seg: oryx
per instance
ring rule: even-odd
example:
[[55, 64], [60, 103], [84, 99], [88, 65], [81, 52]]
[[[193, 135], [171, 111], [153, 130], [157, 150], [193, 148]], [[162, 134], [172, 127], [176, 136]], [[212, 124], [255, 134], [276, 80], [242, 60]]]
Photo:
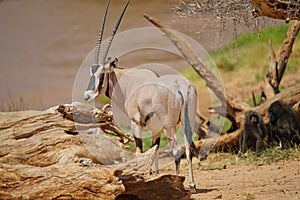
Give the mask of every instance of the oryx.
[[[90, 69], [90, 80], [87, 88], [84, 94], [85, 101], [92, 101], [98, 96], [104, 93], [111, 99], [112, 103], [120, 107], [126, 114], [129, 118], [136, 145], [136, 153], [142, 152], [142, 143], [141, 130], [146, 129], [152, 131], [152, 136], [153, 145], [159, 145], [161, 131], [163, 130], [168, 140], [172, 147], [172, 153], [175, 158], [175, 172], [178, 174], [180, 158], [182, 155], [181, 148], [176, 139], [176, 130], [177, 124], [181, 123], [184, 132], [185, 146], [185, 151], [188, 163], [189, 171], [189, 183], [190, 187], [195, 187], [192, 169], [192, 153], [196, 154], [196, 149], [192, 139], [192, 131], [194, 123], [197, 104], [197, 96], [196, 91], [192, 84], [180, 75], [160, 75], [152, 69], [141, 69], [137, 68], [133, 69], [121, 68], [117, 66], [117, 59], [111, 59], [107, 57], [109, 49], [130, 0], [127, 0], [106, 48], [103, 56], [99, 63], [99, 55], [106, 17], [110, 1], [108, 0], [103, 17], [95, 52], [95, 62]], [[156, 156], [155, 163], [155, 170], [159, 170], [157, 165], [158, 156]]]

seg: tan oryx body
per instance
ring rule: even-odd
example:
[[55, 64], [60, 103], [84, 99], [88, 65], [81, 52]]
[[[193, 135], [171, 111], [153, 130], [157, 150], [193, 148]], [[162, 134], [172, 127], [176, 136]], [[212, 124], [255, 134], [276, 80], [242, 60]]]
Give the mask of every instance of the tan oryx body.
[[[192, 152], [195, 153], [195, 147], [192, 138], [192, 133], [197, 105], [196, 92], [194, 88], [186, 79], [181, 76], [176, 74], [170, 75], [160, 75], [153, 70], [149, 69], [136, 68], [132, 69], [121, 68], [117, 67], [117, 59], [112, 60], [107, 57], [108, 51], [126, 8], [130, 0], [128, 0], [117, 23], [116, 27], [110, 39], [110, 42], [107, 48], [100, 64], [99, 63], [99, 54], [106, 15], [110, 1], [108, 1], [103, 20], [96, 48], [95, 64], [91, 66], [91, 78], [87, 89], [84, 94], [85, 101], [89, 101], [93, 100], [98, 96], [105, 93], [112, 100], [112, 105], [116, 105], [124, 111], [130, 120], [131, 129], [133, 133], [138, 153], [143, 151], [141, 132], [144, 128], [152, 131], [153, 139], [153, 145], [159, 145], [160, 139], [160, 135], [163, 130], [171, 145], [173, 155], [175, 158], [176, 173], [178, 173], [180, 158], [182, 154], [180, 146], [176, 138], [176, 126], [181, 122], [184, 134], [186, 155], [189, 169], [190, 186], [195, 187], [192, 169]], [[158, 156], [156, 156], [155, 163], [155, 170], [158, 170]]]
[[[142, 151], [141, 138], [141, 130], [145, 128], [152, 131], [153, 137], [153, 145], [159, 145], [160, 133], [163, 130], [168, 140], [172, 147], [172, 152], [175, 159], [175, 170], [178, 174], [180, 159], [183, 153], [181, 148], [176, 138], [176, 132], [177, 124], [181, 122], [184, 133], [186, 154], [189, 167], [190, 184], [193, 186], [194, 184], [192, 172], [192, 155], [190, 150], [195, 148], [192, 139], [192, 131], [195, 117], [197, 97], [195, 89], [186, 79], [179, 75], [165, 75], [163, 76], [157, 77], [152, 80], [145, 82], [135, 89], [135, 91], [128, 96], [124, 103], [125, 110], [131, 122], [131, 128], [137, 144], [137, 151]], [[155, 161], [155, 170], [158, 170], [158, 155]]]

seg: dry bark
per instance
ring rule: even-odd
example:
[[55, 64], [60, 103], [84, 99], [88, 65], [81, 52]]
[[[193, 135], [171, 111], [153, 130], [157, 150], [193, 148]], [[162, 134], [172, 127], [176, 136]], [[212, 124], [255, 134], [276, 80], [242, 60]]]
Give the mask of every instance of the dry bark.
[[196, 71], [206, 82], [207, 87], [208, 87], [213, 90], [213, 91], [219, 99], [222, 104], [226, 104], [226, 97], [224, 87], [223, 85], [207, 67], [204, 62], [200, 59], [192, 49], [191, 45], [188, 43], [186, 41], [183, 37], [173, 30], [169, 29], [165, 26], [161, 24], [158, 20], [145, 14], [144, 13], [144, 17], [153, 24], [166, 34], [167, 36], [181, 52], [185, 59]]
[[[300, 84], [289, 88], [267, 100], [267, 101], [260, 105], [252, 109], [262, 116], [264, 116], [264, 117], [266, 121], [267, 115], [267, 110], [274, 101], [280, 100], [287, 104], [292, 106], [300, 102]], [[216, 151], [221, 151], [225, 149], [231, 149], [238, 148], [239, 144], [239, 136], [243, 129], [243, 127], [241, 127], [241, 128], [229, 134], [222, 135], [218, 138], [216, 142], [215, 143], [215, 139], [211, 139], [196, 141], [195, 144], [198, 150], [200, 150], [203, 145], [204, 142], [210, 142], [214, 144], [213, 150]], [[243, 119], [240, 120], [243, 121]]]
[[[238, 148], [239, 144], [239, 135], [243, 129], [244, 115], [245, 112], [251, 109], [248, 105], [242, 103], [237, 98], [230, 95], [225, 95], [224, 91], [220, 89], [221, 84], [211, 71], [209, 71], [204, 63], [195, 53], [187, 41], [176, 32], [167, 28], [157, 20], [147, 15], [144, 15], [148, 20], [163, 31], [166, 35], [181, 52], [186, 60], [198, 73], [206, 82], [208, 87], [212, 90], [222, 103], [227, 105], [226, 112], [227, 110], [226, 117], [232, 122], [234, 127], [232, 132], [229, 134], [222, 135], [218, 138], [210, 138], [196, 142], [196, 146], [200, 152], [201, 158], [206, 156], [201, 154], [208, 154], [211, 149], [218, 150], [222, 150], [230, 148]], [[280, 71], [277, 73], [278, 83], [279, 83], [283, 75], [288, 59], [290, 55], [294, 40], [298, 32], [298, 26], [299, 22], [292, 22], [288, 33], [281, 50], [279, 58], [276, 62], [276, 70]], [[277, 100], [282, 100], [292, 106], [300, 100], [300, 85], [297, 86], [287, 89], [282, 93], [274, 96], [261, 106], [254, 108], [254, 110], [265, 117], [267, 109], [271, 103]], [[273, 51], [271, 53], [271, 61], [275, 58]], [[214, 112], [221, 113], [218, 108], [214, 108]]]
[[126, 191], [116, 199], [120, 200], [122, 199], [126, 200], [131, 199], [152, 199], [156, 200], [167, 199], [179, 199], [186, 200], [190, 199], [190, 191], [185, 191], [182, 186], [182, 182], [184, 181], [184, 177], [177, 176], [171, 175], [164, 175], [160, 176], [160, 179], [154, 178], [146, 180], [142, 177], [134, 176], [121, 176], [124, 186], [125, 184]]
[[273, 102], [277, 101], [278, 100], [282, 101], [288, 105], [292, 106], [292, 107], [300, 102], [300, 84], [297, 84], [297, 85], [290, 87], [279, 93], [273, 96], [273, 97], [262, 104], [252, 109], [261, 115], [262, 116], [266, 118], [267, 114], [267, 110]]
[[281, 47], [281, 48], [277, 58], [276, 56], [272, 45], [272, 40], [269, 41], [270, 51], [269, 55], [270, 63], [269, 71], [267, 73], [264, 79], [263, 78], [263, 83], [261, 87], [262, 91], [262, 95], [267, 99], [272, 97], [276, 94], [279, 93], [279, 86], [281, 81], [288, 62], [290, 56], [292, 52], [292, 48], [297, 35], [300, 29], [300, 21], [292, 21], [286, 34], [286, 36]]
[[[156, 19], [145, 14], [144, 13], [144, 17], [153, 24], [166, 34], [167, 37], [169, 38], [182, 54], [185, 59], [205, 81], [207, 86], [211, 89], [220, 101], [221, 104], [220, 107], [217, 107], [210, 109], [228, 118], [237, 129], [241, 126], [241, 121], [239, 121], [240, 117], [244, 111], [249, 109], [250, 107], [246, 104], [241, 103], [238, 98], [230, 95], [226, 95], [223, 83], [212, 73], [201, 59], [196, 54], [193, 50], [190, 44], [179, 34], [176, 31], [169, 29]], [[226, 109], [224, 110], [224, 106]]]
[[298, 2], [296, 0], [293, 4], [292, 1], [276, 0], [250, 0], [250, 4], [251, 3], [254, 10], [253, 9], [253, 14], [255, 17], [262, 16], [270, 17], [270, 18], [286, 20], [288, 19], [293, 20], [298, 20], [300, 19], [299, 6], [300, 6]]
[[[179, 199], [189, 199], [191, 194], [185, 190], [183, 185], [184, 177], [170, 175], [151, 177], [142, 174], [139, 171], [149, 170], [156, 150], [155, 148], [144, 154], [132, 158], [126, 155], [118, 140], [104, 134], [99, 128], [87, 129], [85, 132], [82, 128], [77, 135], [67, 134], [65, 130], [74, 132], [74, 122], [63, 117], [61, 113], [55, 111], [55, 109], [51, 109], [46, 111], [28, 111], [5, 113], [0, 113], [0, 199], [119, 199], [123, 199], [130, 196], [134, 199], [158, 199], [162, 198]], [[125, 161], [119, 158], [128, 158]], [[156, 196], [157, 192], [161, 196]], [[109, 163], [104, 166], [103, 163]]]
[[84, 104], [79, 102], [74, 102], [71, 104], [58, 105], [57, 111], [63, 115], [63, 117], [74, 122], [75, 123], [74, 128], [77, 128], [74, 131], [82, 129], [87, 129], [88, 127], [92, 128], [93, 127], [100, 127], [106, 133], [119, 137], [121, 143], [125, 144], [129, 142], [133, 142], [133, 137], [128, 134], [123, 133], [119, 128], [115, 125], [112, 112], [106, 110], [111, 106], [107, 103], [101, 110], [93, 106]]

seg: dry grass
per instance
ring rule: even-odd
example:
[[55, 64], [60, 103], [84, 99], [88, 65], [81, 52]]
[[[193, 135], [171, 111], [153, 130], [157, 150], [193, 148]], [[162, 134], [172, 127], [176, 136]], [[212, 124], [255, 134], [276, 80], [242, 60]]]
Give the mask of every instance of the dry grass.
[[292, 159], [299, 159], [300, 157], [300, 148], [298, 145], [297, 147], [286, 149], [281, 149], [277, 147], [275, 147], [269, 148], [264, 151], [260, 157], [257, 157], [254, 152], [248, 152], [246, 155], [239, 157], [235, 154], [231, 152], [227, 153], [222, 152], [214, 153], [209, 154], [208, 159], [204, 161], [201, 162], [201, 168], [208, 170], [219, 169], [223, 169], [229, 166], [236, 165], [257, 165], [257, 166], [269, 164], [283, 160]]

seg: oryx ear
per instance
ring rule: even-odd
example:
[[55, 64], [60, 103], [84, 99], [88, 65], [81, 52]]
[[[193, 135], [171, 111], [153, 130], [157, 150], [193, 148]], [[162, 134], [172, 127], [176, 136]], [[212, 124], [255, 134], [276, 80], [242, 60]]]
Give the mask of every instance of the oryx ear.
[[118, 59], [116, 58], [112, 61], [111, 61], [108, 67], [108, 72], [112, 72], [114, 69], [115, 68], [116, 68], [118, 63]]

